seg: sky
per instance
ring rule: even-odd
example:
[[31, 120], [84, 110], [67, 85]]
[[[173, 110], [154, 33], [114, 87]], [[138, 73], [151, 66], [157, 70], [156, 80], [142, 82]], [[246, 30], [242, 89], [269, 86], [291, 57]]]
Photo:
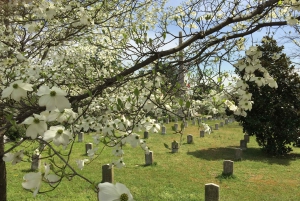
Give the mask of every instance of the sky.
[[[278, 45], [282, 45], [285, 47], [284, 52], [288, 55], [290, 55], [295, 49], [295, 45], [292, 44], [292, 43], [282, 39], [286, 34], [285, 32], [290, 32], [288, 31], [294, 32], [294, 30], [290, 27], [286, 26], [285, 28], [284, 26], [284, 31], [282, 29], [278, 29], [274, 35], [274, 37], [277, 41]], [[263, 29], [259, 32], [257, 32], [252, 35], [252, 39], [248, 41], [249, 42], [245, 44], [246, 48], [251, 46], [253, 40], [254, 44], [260, 43], [261, 39], [265, 36], [268, 31], [265, 27], [264, 29]], [[231, 64], [226, 63], [224, 62], [221, 67], [223, 72], [224, 71], [234, 71], [234, 69]], [[169, 1], [166, 6], [178, 6], [184, 0], [169, 0]], [[174, 41], [169, 44], [165, 46], [164, 46], [163, 50], [165, 50], [170, 48], [175, 47], [178, 45], [178, 41]], [[173, 26], [169, 26], [168, 29], [174, 33], [179, 33], [180, 29], [177, 27]], [[169, 38], [172, 38], [167, 35], [166, 40], [171, 39]], [[294, 60], [296, 59], [292, 60], [300, 63], [300, 60]], [[152, 35], [154, 34], [150, 32], [148, 36], [151, 37], [151, 33]], [[272, 29], [271, 32], [273, 31]]]

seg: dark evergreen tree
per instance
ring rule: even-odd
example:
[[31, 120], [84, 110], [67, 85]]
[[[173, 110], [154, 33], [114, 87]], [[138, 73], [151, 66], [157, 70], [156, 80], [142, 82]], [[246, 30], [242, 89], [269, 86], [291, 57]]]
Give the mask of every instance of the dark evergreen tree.
[[[268, 153], [274, 155], [280, 155], [288, 153], [292, 150], [291, 145], [296, 141], [299, 136], [300, 120], [300, 82], [299, 75], [293, 72], [294, 68], [291, 64], [291, 62], [282, 51], [284, 47], [278, 47], [276, 41], [269, 37], [264, 37], [266, 38], [258, 48], [262, 53], [262, 57], [260, 58], [261, 64], [277, 82], [279, 88], [272, 88], [267, 85], [259, 87], [253, 82], [247, 81], [249, 88], [249, 92], [252, 93], [252, 99], [254, 103], [251, 111], [247, 112], [247, 117], [235, 116], [237, 121], [241, 122], [244, 132], [247, 132], [251, 136], [256, 136], [257, 143]], [[262, 73], [258, 71], [254, 71], [255, 75], [258, 77], [263, 77]], [[241, 77], [244, 75], [244, 71], [239, 72], [235, 72]], [[275, 53], [280, 55], [279, 59], [274, 59]]]

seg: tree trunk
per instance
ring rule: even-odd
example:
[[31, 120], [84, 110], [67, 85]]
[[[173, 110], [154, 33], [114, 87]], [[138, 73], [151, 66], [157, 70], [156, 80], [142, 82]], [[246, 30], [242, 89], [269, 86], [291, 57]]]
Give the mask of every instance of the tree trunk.
[[3, 133], [0, 133], [0, 201], [6, 201], [7, 199], [7, 187], [6, 172], [6, 168], [5, 163], [2, 159], [4, 154], [4, 138]]

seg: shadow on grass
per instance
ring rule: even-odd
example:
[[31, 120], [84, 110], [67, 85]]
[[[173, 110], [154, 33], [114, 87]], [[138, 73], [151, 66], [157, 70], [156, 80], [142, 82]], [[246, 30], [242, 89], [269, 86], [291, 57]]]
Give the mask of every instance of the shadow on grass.
[[[284, 156], [282, 156], [274, 157], [266, 154], [259, 148], [247, 148], [247, 150], [243, 151], [242, 157], [242, 161], [245, 160], [265, 162], [270, 164], [289, 165], [290, 165], [290, 161], [297, 160], [295, 159], [300, 159], [300, 154], [298, 153], [291, 153]], [[191, 155], [197, 158], [199, 158], [211, 161], [216, 160], [231, 160], [235, 161], [235, 148], [239, 148], [237, 147], [220, 147], [218, 148], [212, 148], [190, 152], [187, 152], [187, 155]]]
[[236, 179], [236, 176], [231, 174], [232, 175], [221, 174], [215, 177], [215, 178], [219, 180], [219, 181], [221, 184], [223, 180], [234, 179]]

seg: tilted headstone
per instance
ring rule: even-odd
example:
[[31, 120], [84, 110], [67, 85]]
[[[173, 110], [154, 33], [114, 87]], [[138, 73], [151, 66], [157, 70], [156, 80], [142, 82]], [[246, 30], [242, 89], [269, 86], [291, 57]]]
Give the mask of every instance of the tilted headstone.
[[242, 154], [243, 150], [240, 148], [236, 148], [235, 151], [235, 160], [239, 161], [242, 160]]
[[101, 183], [110, 182], [108, 183], [113, 183], [114, 181], [114, 175], [113, 166], [108, 165], [110, 164], [106, 164], [102, 166], [102, 179]]
[[164, 126], [162, 126], [161, 129], [162, 134], [165, 135], [166, 133], [166, 127]]
[[84, 132], [79, 132], [78, 135], [78, 142], [83, 142], [84, 140]]
[[88, 156], [87, 151], [93, 148], [93, 144], [91, 143], [86, 143], [85, 146], [85, 150], [86, 156], [87, 154]]
[[174, 131], [177, 131], [178, 129], [178, 124], [176, 122], [174, 125]]
[[245, 134], [244, 136], [244, 140], [248, 143], [249, 143], [249, 139], [250, 139], [248, 134]]
[[213, 183], [207, 183], [209, 184], [205, 184], [205, 201], [219, 201], [219, 186]]
[[188, 136], [187, 134], [187, 143], [189, 144], [193, 143], [193, 137], [190, 133]]
[[34, 154], [32, 155], [31, 170], [38, 170], [40, 168], [41, 164], [40, 157], [41, 159], [41, 154]]
[[247, 141], [245, 140], [240, 140], [240, 147], [242, 150], [246, 150], [247, 148]]
[[148, 139], [149, 137], [149, 132], [148, 131], [144, 131], [144, 139]]
[[223, 127], [224, 125], [224, 123], [222, 122], [220, 122], [220, 127]]
[[200, 137], [204, 137], [205, 133], [205, 132], [201, 130], [200, 133]]
[[149, 154], [145, 154], [145, 164], [148, 165], [152, 165], [153, 163], [153, 152], [151, 151], [149, 151]]
[[215, 130], [218, 130], [219, 129], [219, 125], [217, 124], [215, 124]]
[[226, 175], [232, 175], [233, 173], [233, 166], [234, 162], [230, 160], [224, 160], [223, 163], [223, 174]]
[[178, 152], [179, 146], [178, 142], [174, 140], [171, 145], [172, 149], [172, 153], [177, 153]]

